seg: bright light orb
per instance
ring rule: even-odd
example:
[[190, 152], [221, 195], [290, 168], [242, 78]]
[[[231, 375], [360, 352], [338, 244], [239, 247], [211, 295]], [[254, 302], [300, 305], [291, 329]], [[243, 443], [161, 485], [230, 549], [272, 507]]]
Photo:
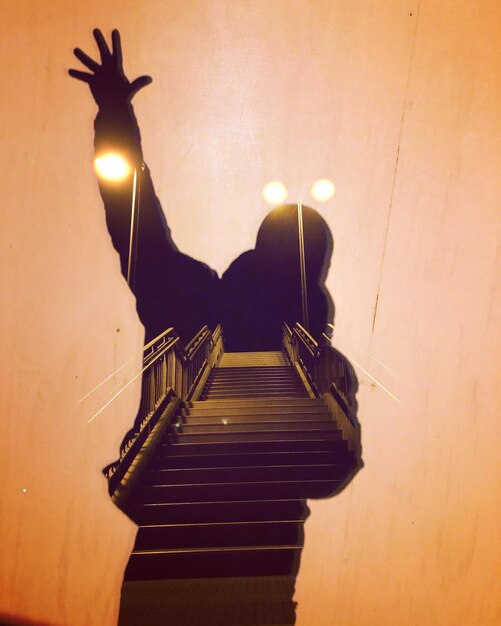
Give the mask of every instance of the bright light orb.
[[107, 153], [95, 159], [95, 167], [98, 174], [101, 178], [111, 181], [119, 181], [123, 180], [131, 174], [131, 166], [124, 157], [116, 153]]
[[269, 181], [263, 188], [262, 194], [266, 202], [273, 205], [277, 205], [283, 203], [287, 199], [288, 193], [286, 188], [284, 184], [278, 181]]
[[326, 179], [321, 179], [316, 181], [313, 185], [311, 189], [311, 193], [312, 197], [318, 201], [323, 202], [327, 201], [333, 197], [335, 193], [335, 186], [330, 180]]

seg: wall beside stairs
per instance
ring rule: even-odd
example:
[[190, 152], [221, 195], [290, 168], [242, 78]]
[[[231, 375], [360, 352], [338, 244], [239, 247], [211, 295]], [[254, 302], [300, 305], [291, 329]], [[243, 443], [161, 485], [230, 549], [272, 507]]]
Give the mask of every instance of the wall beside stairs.
[[[500, 346], [494, 340], [500, 304], [495, 242], [499, 194], [499, 40], [501, 9], [497, 0], [363, 0], [352, 4], [340, 0], [241, 2], [96, 0], [30, 1], [4, 0], [0, 29], [6, 53], [2, 59], [2, 281], [1, 432], [0, 614], [53, 625], [115, 624], [122, 573], [133, 542], [134, 528], [109, 502], [99, 469], [116, 456], [117, 445], [136, 411], [139, 389], [135, 383], [90, 424], [112, 388], [128, 379], [138, 364], [143, 334], [109, 239], [91, 167], [93, 104], [84, 87], [66, 77], [74, 45], [93, 51], [92, 26], [122, 29], [127, 72], [152, 74], [155, 82], [138, 96], [136, 105], [148, 162], [179, 248], [223, 271], [235, 256], [253, 246], [256, 231], [267, 210], [260, 195], [264, 182], [279, 178], [308, 204], [307, 192], [315, 178], [332, 177], [338, 188], [333, 200], [319, 208], [331, 227], [336, 245], [328, 283], [336, 305], [336, 345], [357, 364], [365, 467], [348, 489], [333, 500], [312, 503], [297, 590], [298, 626], [449, 626], [494, 626], [499, 605], [494, 586], [500, 490], [496, 461], [500, 431], [494, 373]], [[78, 399], [129, 359], [130, 363], [84, 402]], [[366, 372], [398, 398], [393, 399]]]

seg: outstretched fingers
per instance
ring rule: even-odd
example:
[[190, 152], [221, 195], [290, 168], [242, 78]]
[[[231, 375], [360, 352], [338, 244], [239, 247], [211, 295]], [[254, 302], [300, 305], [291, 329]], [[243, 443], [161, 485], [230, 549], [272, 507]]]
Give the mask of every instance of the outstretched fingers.
[[74, 48], [74, 54], [86, 67], [92, 71], [96, 72], [100, 68], [99, 64], [95, 61], [79, 48]]
[[80, 80], [87, 83], [90, 83], [94, 77], [93, 75], [88, 73], [77, 70], [71, 69], [68, 70], [69, 75], [76, 79]]
[[136, 78], [130, 85], [129, 94], [131, 97], [138, 91], [152, 82], [152, 77], [146, 75]]
[[124, 73], [122, 66], [122, 50], [119, 30], [113, 29], [111, 36], [111, 49], [108, 45], [101, 30], [96, 28], [93, 32], [99, 50], [102, 66], [79, 48], [74, 49], [75, 56], [90, 72], [86, 72], [75, 69], [69, 69], [69, 76], [89, 84], [94, 98], [99, 106], [110, 99], [131, 98], [141, 89], [152, 82], [152, 78], [146, 75], [140, 76], [130, 83]]
[[101, 30], [96, 28], [93, 32], [101, 57], [103, 63], [111, 57], [111, 53], [106, 42]]
[[120, 35], [119, 31], [115, 28], [112, 32], [112, 54], [116, 62], [118, 67], [121, 68], [122, 66], [122, 51]]

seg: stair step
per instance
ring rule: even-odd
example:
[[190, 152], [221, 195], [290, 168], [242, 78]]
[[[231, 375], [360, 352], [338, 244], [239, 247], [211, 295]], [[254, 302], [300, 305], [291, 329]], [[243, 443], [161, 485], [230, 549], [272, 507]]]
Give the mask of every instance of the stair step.
[[124, 575], [125, 580], [137, 580], [183, 578], [207, 578], [228, 576], [291, 575], [296, 573], [298, 569], [301, 547], [295, 546], [281, 546], [277, 547], [239, 547], [219, 549], [215, 548], [169, 551], [138, 551], [132, 553]]
[[[250, 392], [241, 391], [225, 392], [212, 392], [207, 395], [203, 393], [202, 397], [208, 399], [242, 398], [267, 397], [271, 398], [284, 395], [284, 392], [276, 390], [272, 391], [260, 390], [262, 391]], [[289, 391], [289, 397], [306, 397], [306, 393], [303, 391]]]
[[175, 503], [224, 501], [233, 500], [271, 500], [283, 498], [318, 498], [336, 491], [341, 481], [338, 477], [329, 479], [295, 480], [278, 480], [273, 482], [269, 481], [198, 484], [139, 486], [134, 493], [134, 504], [171, 502]]
[[346, 450], [346, 442], [340, 438], [328, 440], [318, 433], [309, 433], [310, 437], [306, 439], [282, 439], [274, 438], [268, 441], [258, 441], [254, 440], [242, 441], [230, 441], [226, 440], [210, 441], [204, 441], [197, 437], [195, 442], [183, 440], [171, 443], [165, 443], [160, 446], [161, 455], [168, 451], [169, 458], [188, 455], [237, 454], [247, 453], [294, 452], [328, 451], [335, 449]]
[[201, 408], [191, 408], [182, 410], [181, 415], [186, 417], [207, 418], [230, 416], [236, 417], [253, 416], [282, 416], [297, 416], [298, 418], [308, 418], [312, 415], [331, 415], [325, 405], [314, 404], [310, 406], [304, 405], [289, 407], [285, 405], [273, 406], [267, 406], [262, 404], [257, 406], [227, 407], [214, 407], [205, 409]]
[[[259, 452], [232, 454], [203, 454], [179, 456], [166, 455], [157, 457], [152, 465], [152, 469], [193, 469], [223, 467], [264, 467], [296, 464], [297, 467], [305, 465], [320, 465], [338, 462], [343, 463], [351, 461], [352, 456], [344, 445], [335, 450], [314, 450], [307, 452]], [[334, 444], [339, 442], [330, 442]]]
[[263, 363], [254, 362], [252, 363], [236, 362], [226, 365], [223, 367], [217, 367], [212, 369], [210, 375], [215, 375], [222, 376], [240, 374], [247, 372], [254, 374], [267, 373], [274, 374], [272, 373], [279, 374], [288, 373], [296, 371], [296, 367], [282, 363]]
[[210, 397], [214, 394], [233, 394], [242, 392], [253, 395], [259, 396], [263, 395], [263, 392], [276, 394], [280, 392], [285, 395], [297, 392], [303, 392], [304, 388], [298, 383], [288, 385], [260, 384], [252, 384], [245, 385], [241, 384], [233, 386], [226, 385], [218, 387], [211, 386], [209, 385], [204, 392], [205, 396]]
[[[236, 415], [240, 416], [249, 415], [295, 415], [330, 414], [327, 408], [324, 404], [298, 404], [289, 406], [285, 403], [270, 405], [266, 401], [254, 404], [250, 403], [246, 405], [239, 405], [241, 400], [234, 400], [235, 407], [230, 404], [226, 405], [218, 406], [211, 404], [207, 401], [208, 407], [199, 406], [183, 408], [180, 415], [201, 417], [208, 416], [221, 416]], [[299, 398], [303, 400], [306, 398]]]
[[210, 379], [207, 383], [207, 387], [218, 388], [244, 386], [258, 386], [262, 385], [267, 386], [278, 386], [276, 387], [295, 385], [302, 385], [302, 381], [296, 376], [292, 377], [270, 378], [271, 377], [261, 378], [247, 377], [240, 379], [223, 380], [215, 379]]
[[221, 391], [248, 390], [261, 390], [259, 389], [282, 391], [287, 392], [292, 389], [302, 389], [303, 387], [302, 382], [297, 380], [283, 381], [258, 381], [248, 380], [250, 381], [226, 382], [209, 382], [205, 389], [205, 392]]
[[224, 353], [219, 364], [219, 368], [224, 368], [228, 366], [244, 366], [252, 365], [283, 366], [288, 366], [283, 353], [279, 351], [273, 351], [271, 352], [242, 352]]
[[341, 432], [333, 427], [332, 429], [318, 430], [310, 430], [300, 429], [292, 431], [288, 430], [283, 430], [269, 431], [265, 430], [259, 431], [230, 432], [224, 431], [216, 433], [205, 432], [191, 433], [185, 433], [181, 432], [173, 434], [167, 436], [172, 438], [172, 442], [196, 443], [201, 441], [210, 442], [255, 442], [269, 441], [273, 442], [277, 441], [302, 441], [315, 440], [321, 437], [326, 440], [337, 440], [341, 439]]
[[177, 435], [182, 433], [189, 434], [214, 433], [263, 432], [269, 433], [277, 431], [287, 431], [288, 433], [298, 431], [307, 431], [332, 429], [337, 430], [336, 424], [329, 417], [331, 416], [327, 416], [322, 420], [318, 419], [312, 420], [280, 420], [254, 421], [252, 417], [242, 422], [227, 420], [225, 422], [213, 423], [203, 420], [202, 423], [182, 422], [176, 423], [174, 433]]
[[309, 414], [299, 413], [286, 413], [256, 414], [252, 413], [217, 415], [181, 415], [178, 419], [178, 423], [189, 425], [215, 425], [234, 424], [257, 423], [293, 423], [324, 422], [334, 423], [330, 414], [325, 412], [313, 412]]
[[167, 503], [157, 503], [132, 505], [127, 508], [127, 513], [137, 525], [169, 523], [173, 524], [206, 523], [252, 521], [274, 521], [305, 520], [308, 514], [308, 510], [304, 501], [296, 499], [286, 498], [275, 500], [258, 500], [237, 500], [213, 502]]
[[143, 484], [156, 485], [183, 485], [217, 483], [250, 482], [261, 481], [266, 482], [273, 481], [306, 480], [340, 478], [345, 471], [343, 464], [330, 463], [323, 465], [307, 465], [259, 466], [254, 466], [177, 469], [164, 469], [150, 470], [144, 477]]
[[301, 379], [295, 374], [291, 376], [261, 376], [257, 377], [253, 376], [246, 376], [226, 378], [210, 377], [207, 383], [209, 385], [245, 385], [249, 383], [256, 385], [277, 385], [293, 383], [301, 383]]
[[209, 377], [209, 381], [214, 382], [236, 382], [250, 380], [300, 380], [295, 370], [291, 369], [287, 372], [277, 371], [276, 368], [272, 371], [264, 371], [262, 370], [254, 372], [250, 372], [246, 370], [240, 370], [237, 372], [218, 372], [216, 369]]
[[303, 545], [303, 521], [275, 521], [198, 524], [176, 524], [141, 526], [138, 532], [133, 550], [153, 550], [158, 548], [167, 549], [238, 546], [253, 546], [260, 545], [264, 546], [285, 544], [298, 545]]
[[216, 423], [210, 423], [205, 420], [201, 423], [182, 422], [175, 426], [172, 432], [172, 436], [187, 435], [224, 434], [252, 433], [267, 434], [272, 435], [276, 432], [284, 432], [288, 434], [297, 432], [324, 431], [332, 430], [337, 431], [336, 424], [329, 419], [320, 420], [296, 421], [292, 420], [262, 421], [253, 421], [247, 420], [242, 423], [238, 422]]
[[292, 398], [282, 397], [284, 398], [263, 399], [259, 398], [253, 399], [221, 400], [213, 400], [197, 401], [186, 403], [185, 410], [196, 410], [200, 409], [213, 410], [216, 408], [233, 408], [261, 406], [278, 407], [287, 407], [294, 408], [304, 406], [321, 406], [325, 408], [325, 404], [322, 398]]
[[[249, 362], [241, 364], [241, 363], [236, 364], [215, 367], [213, 371], [216, 372], [223, 372], [225, 373], [234, 371], [235, 372], [241, 371], [243, 369], [251, 371], [254, 370], [262, 370], [277, 371], [289, 372], [293, 369], [292, 365], [287, 365], [287, 363], [280, 363], [277, 365], [268, 364], [260, 365], [256, 363], [249, 363]], [[228, 358], [225, 362], [229, 363]]]

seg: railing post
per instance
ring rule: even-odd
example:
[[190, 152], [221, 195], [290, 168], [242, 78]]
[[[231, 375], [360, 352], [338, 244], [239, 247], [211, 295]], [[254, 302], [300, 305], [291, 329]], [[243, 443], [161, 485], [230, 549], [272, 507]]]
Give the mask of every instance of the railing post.
[[166, 355], [164, 354], [161, 360], [161, 395], [164, 395], [167, 391], [167, 368]]

